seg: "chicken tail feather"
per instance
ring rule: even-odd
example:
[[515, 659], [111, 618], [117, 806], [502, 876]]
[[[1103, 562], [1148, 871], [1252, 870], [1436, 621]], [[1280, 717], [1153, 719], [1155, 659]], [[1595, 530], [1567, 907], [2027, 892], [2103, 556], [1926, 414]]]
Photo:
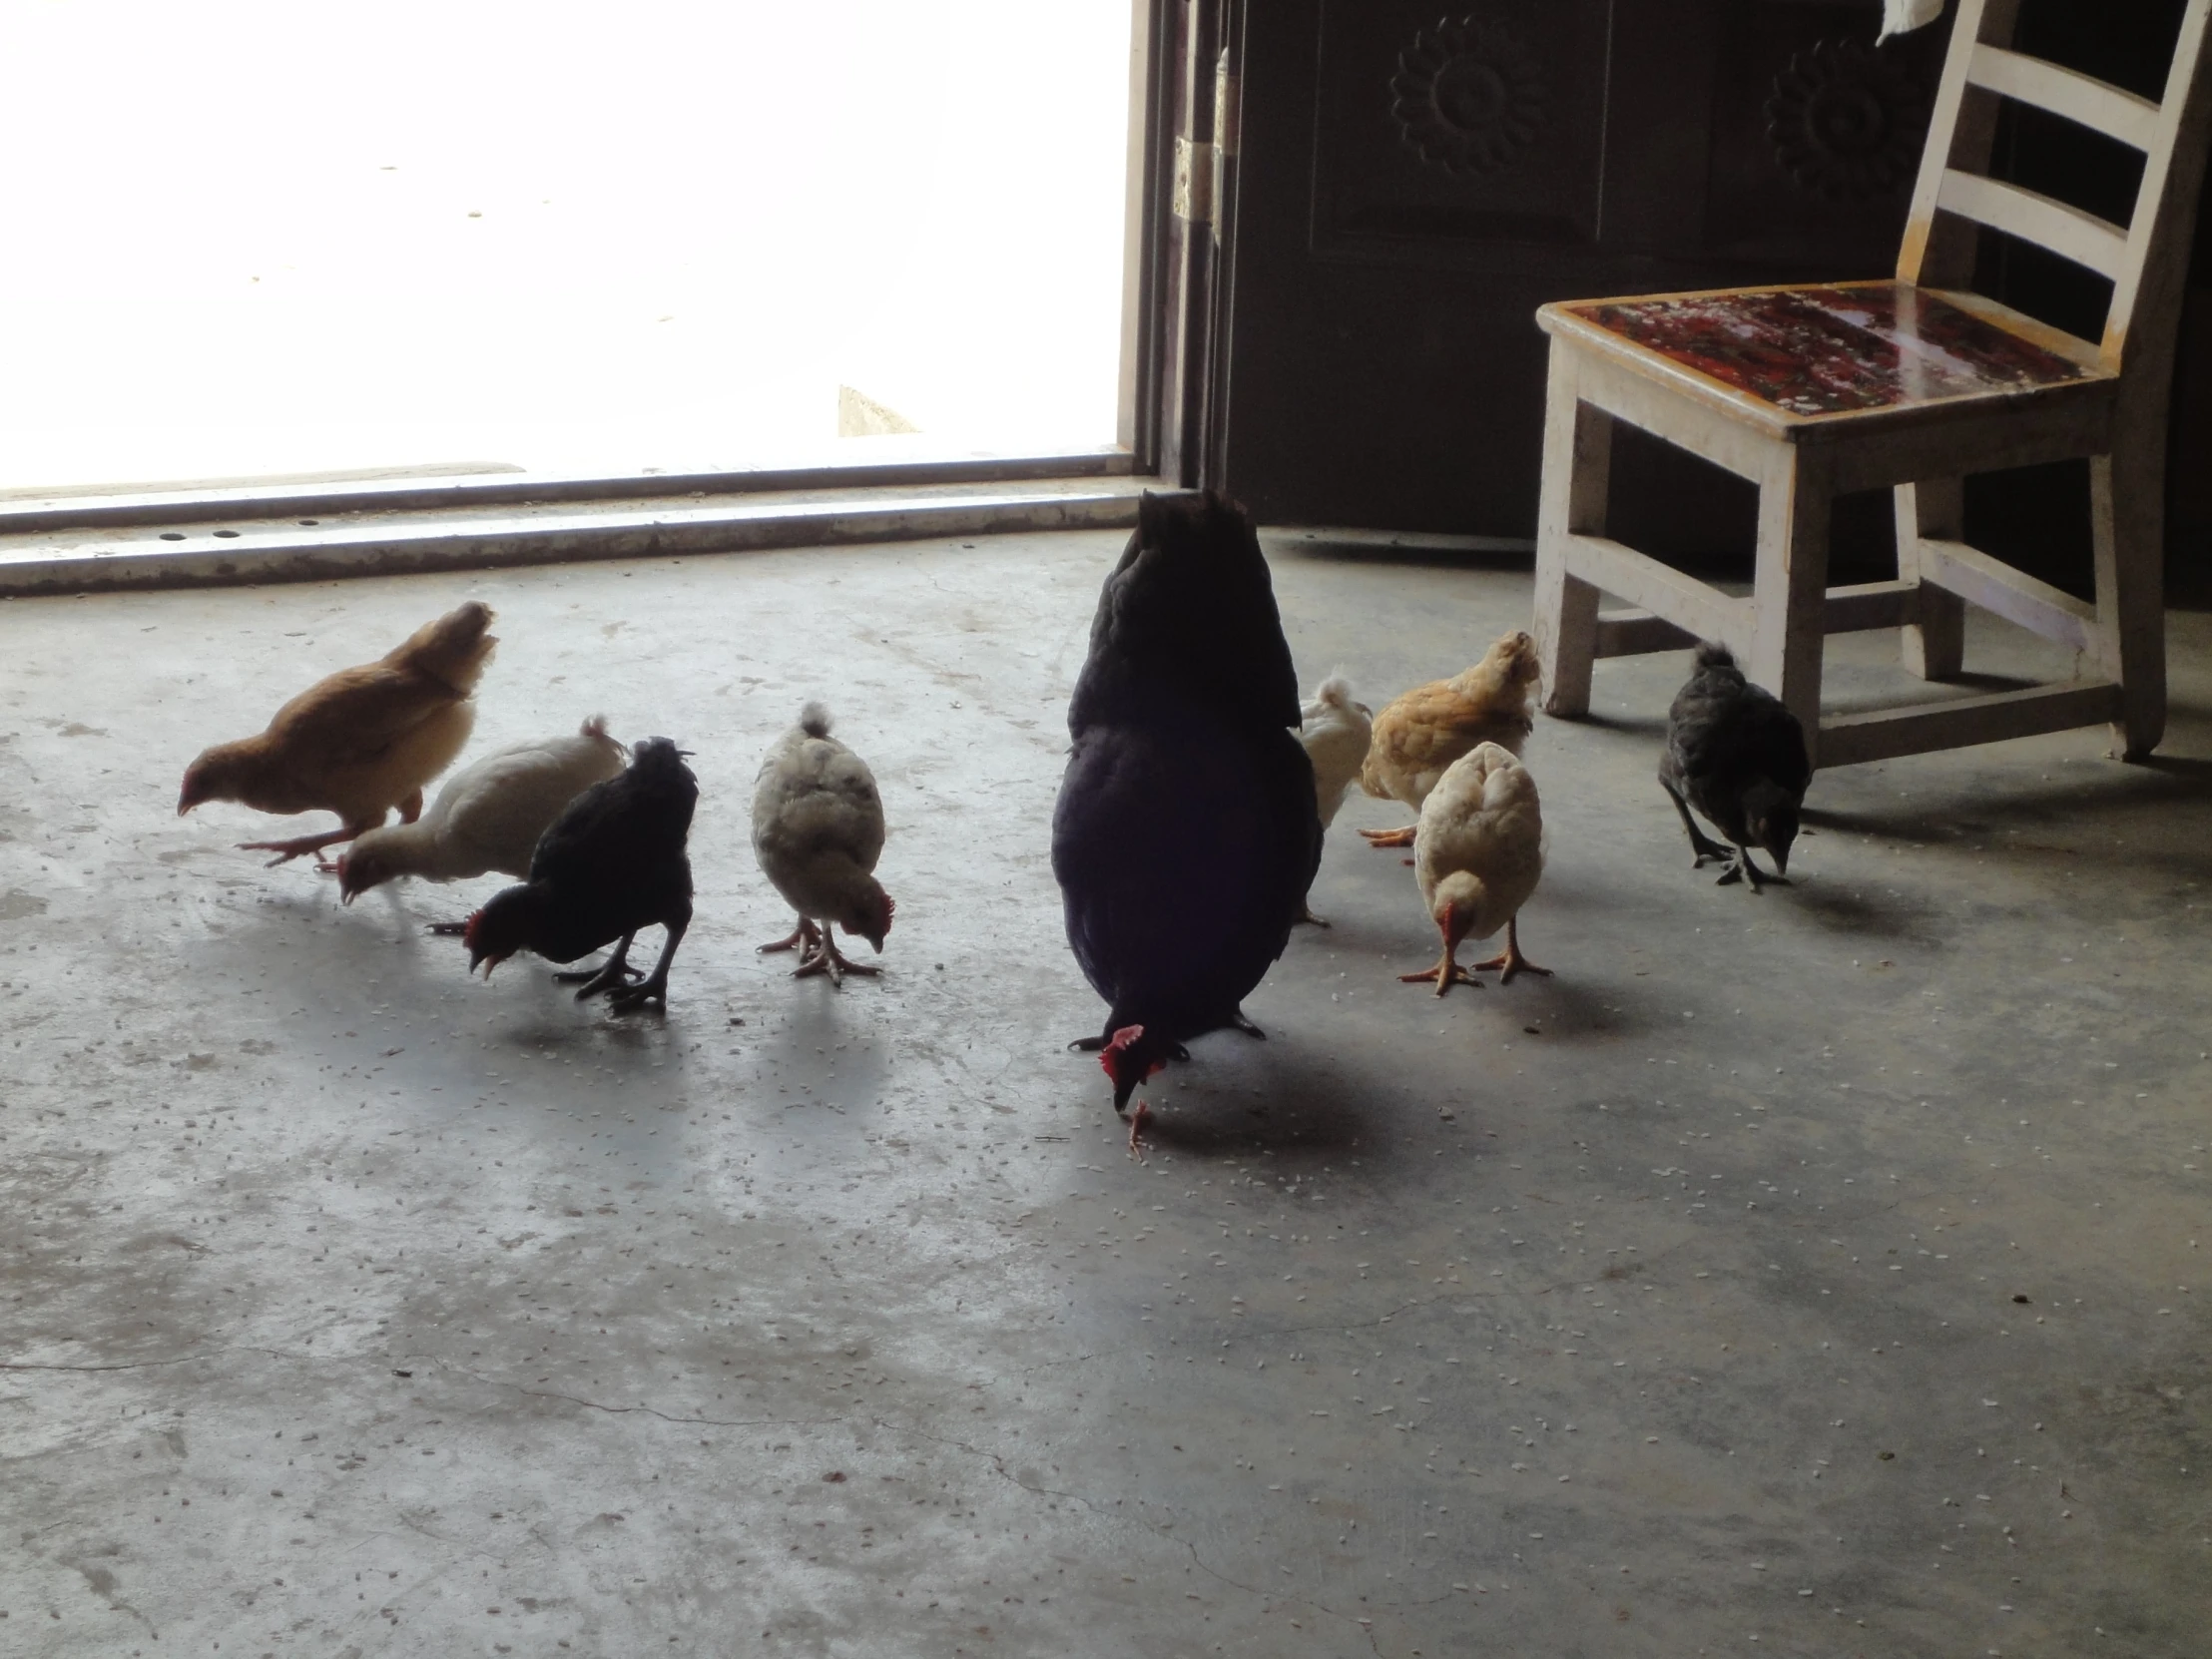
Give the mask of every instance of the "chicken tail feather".
[[801, 729], [809, 736], [815, 738], [828, 738], [831, 729], [831, 718], [826, 706], [819, 702], [811, 700], [803, 706], [800, 718]]
[[1334, 673], [1319, 686], [1316, 694], [1317, 700], [1341, 711], [1349, 710], [1352, 702], [1352, 688], [1348, 679], [1341, 673]]
[[472, 694], [498, 641], [486, 633], [494, 613], [479, 601], [469, 601], [417, 630], [385, 660], [394, 666], [412, 669], [440, 681], [462, 698]]
[[1728, 646], [1715, 642], [1700, 642], [1695, 651], [1695, 666], [1700, 669], [1736, 666], [1736, 661]]

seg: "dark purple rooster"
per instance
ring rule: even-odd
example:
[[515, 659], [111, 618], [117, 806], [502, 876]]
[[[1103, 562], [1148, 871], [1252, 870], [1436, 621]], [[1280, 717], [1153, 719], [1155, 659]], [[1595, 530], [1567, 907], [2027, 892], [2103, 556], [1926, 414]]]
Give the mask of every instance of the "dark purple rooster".
[[[1110, 1005], [1101, 1035], [1074, 1046], [1100, 1051], [1120, 1114], [1144, 1079], [1184, 1052], [1184, 1041], [1228, 1025], [1261, 1036], [1239, 1007], [1284, 949], [1318, 867], [1322, 841], [1311, 764], [1293, 733], [1302, 715], [1297, 681], [1257, 535], [1241, 509], [1215, 496], [1144, 495], [1137, 530], [1101, 593], [1086, 661], [1069, 709], [1072, 751], [1055, 808], [1052, 853], [1071, 947], [1091, 984]], [[1148, 1110], [1140, 1103], [1130, 1131], [1134, 1151]]]

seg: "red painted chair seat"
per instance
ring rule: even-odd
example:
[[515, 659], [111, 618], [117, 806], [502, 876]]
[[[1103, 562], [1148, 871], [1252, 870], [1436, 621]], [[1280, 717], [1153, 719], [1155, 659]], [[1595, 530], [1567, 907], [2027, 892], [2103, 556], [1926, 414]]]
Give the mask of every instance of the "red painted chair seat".
[[1848, 415], [1951, 400], [2009, 396], [2107, 377], [1931, 290], [1894, 280], [1793, 288], [1740, 290], [1554, 304], [1547, 309], [1608, 336], [1604, 344], [1657, 356], [1793, 417]]

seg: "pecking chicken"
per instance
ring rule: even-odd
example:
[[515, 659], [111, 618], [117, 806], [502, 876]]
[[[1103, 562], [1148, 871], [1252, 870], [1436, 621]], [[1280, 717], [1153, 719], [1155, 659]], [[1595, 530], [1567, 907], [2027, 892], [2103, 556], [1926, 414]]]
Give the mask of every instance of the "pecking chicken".
[[758, 775], [753, 807], [753, 844], [762, 870], [799, 915], [796, 928], [790, 936], [758, 948], [765, 953], [797, 948], [801, 955], [795, 978], [827, 973], [836, 986], [845, 972], [875, 975], [879, 968], [845, 959], [834, 943], [832, 923], [867, 940], [880, 953], [896, 907], [872, 874], [886, 837], [886, 825], [880, 797], [870, 770], [848, 747], [830, 736], [830, 717], [819, 703], [805, 705], [798, 724], [773, 747]]
[[[1350, 683], [1341, 675], [1333, 675], [1319, 686], [1315, 698], [1304, 705], [1299, 740], [1313, 766], [1320, 823], [1325, 833], [1336, 817], [1351, 786], [1358, 781], [1370, 747], [1373, 719], [1371, 708], [1352, 699]], [[1325, 926], [1329, 923], [1313, 913], [1309, 905], [1304, 908], [1301, 921]]]
[[[1068, 716], [1073, 745], [1054, 813], [1052, 854], [1070, 945], [1088, 980], [1110, 1006], [1101, 1035], [1074, 1046], [1099, 1051], [1121, 1114], [1140, 1083], [1193, 1037], [1229, 1025], [1260, 1036], [1239, 1006], [1284, 949], [1318, 865], [1322, 838], [1313, 768], [1291, 731], [1301, 713], [1295, 674], [1257, 534], [1242, 510], [1217, 496], [1165, 497], [1145, 494], [1138, 527], [1103, 589]], [[1141, 1104], [1130, 1129], [1134, 1151], [1147, 1114]]]
[[212, 800], [232, 801], [275, 815], [330, 810], [340, 817], [339, 830], [285, 840], [242, 843], [242, 848], [276, 852], [272, 864], [323, 849], [383, 824], [393, 806], [409, 824], [422, 813], [422, 789], [451, 763], [471, 732], [475, 711], [470, 698], [497, 642], [486, 632], [494, 613], [472, 600], [423, 627], [379, 661], [331, 674], [281, 706], [263, 734], [206, 749], [187, 769], [179, 801], [179, 817]]
[[[698, 795], [697, 781], [683, 762], [686, 754], [667, 738], [648, 738], [634, 747], [628, 769], [585, 790], [562, 811], [534, 847], [526, 882], [503, 889], [467, 920], [464, 933], [472, 970], [485, 963], [485, 973], [522, 948], [558, 963], [570, 962], [611, 943], [616, 947], [599, 969], [555, 975], [560, 982], [579, 982], [578, 1000], [606, 991], [617, 1012], [657, 999], [665, 1006], [670, 965], [692, 917], [693, 881], [686, 845]], [[626, 956], [637, 931], [663, 924], [667, 937], [652, 974], [633, 986]]]
[[453, 775], [417, 821], [363, 830], [336, 862], [342, 901], [348, 903], [358, 894], [400, 875], [417, 875], [442, 882], [497, 872], [519, 877], [527, 874], [538, 839], [558, 815], [582, 791], [623, 771], [628, 751], [608, 735], [603, 718], [593, 716], [574, 735], [515, 745], [488, 755]]
[[[1547, 976], [1551, 970], [1536, 966], [1521, 954], [1517, 939], [1517, 913], [1538, 884], [1544, 861], [1543, 830], [1538, 793], [1531, 775], [1505, 747], [1485, 742], [1451, 765], [1424, 801], [1417, 830], [1414, 859], [1420, 891], [1442, 938], [1442, 953], [1435, 968], [1400, 976], [1402, 982], [1434, 980], [1436, 996], [1443, 996], [1453, 983], [1479, 984], [1471, 972], [1487, 968], [1502, 968], [1501, 983], [1523, 970]], [[1502, 925], [1506, 931], [1506, 951], [1469, 969], [1458, 964], [1455, 953], [1462, 940], [1488, 938]]]
[[[1395, 799], [1418, 812], [1446, 769], [1481, 743], [1490, 741], [1517, 758], [1533, 726], [1528, 704], [1541, 671], [1533, 640], [1525, 631], [1499, 637], [1481, 661], [1451, 679], [1433, 682], [1400, 695], [1375, 718], [1371, 746], [1359, 779], [1366, 794], [1379, 799]], [[1413, 845], [1415, 827], [1393, 830], [1363, 830], [1361, 834], [1378, 847]]]
[[[1767, 690], [1749, 683], [1726, 647], [1706, 642], [1697, 648], [1693, 672], [1670, 707], [1667, 744], [1657, 773], [1689, 835], [1696, 869], [1710, 858], [1733, 859], [1718, 884], [1746, 881], [1755, 892], [1767, 879], [1785, 883], [1789, 854], [1799, 829], [1799, 812], [1813, 774], [1799, 718]], [[1693, 806], [1735, 844], [1734, 854], [1703, 834], [1690, 815]], [[1764, 847], [1775, 859], [1777, 874], [1764, 877], [1749, 853], [1753, 845]]]

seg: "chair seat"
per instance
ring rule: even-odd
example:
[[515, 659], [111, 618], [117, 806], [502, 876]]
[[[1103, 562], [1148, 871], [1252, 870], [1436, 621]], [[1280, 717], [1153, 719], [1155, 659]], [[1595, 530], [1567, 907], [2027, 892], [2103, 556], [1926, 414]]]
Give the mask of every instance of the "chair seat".
[[1799, 287], [1745, 289], [1553, 303], [1538, 315], [1548, 332], [1573, 338], [1642, 373], [1680, 380], [1684, 370], [1718, 401], [1764, 423], [1790, 429], [1889, 412], [1933, 410], [1939, 405], [2013, 401], [2025, 395], [2104, 386], [2112, 377], [2037, 340], [2042, 325], [2002, 306], [1968, 295], [1972, 310], [1941, 293], [1895, 280]]

